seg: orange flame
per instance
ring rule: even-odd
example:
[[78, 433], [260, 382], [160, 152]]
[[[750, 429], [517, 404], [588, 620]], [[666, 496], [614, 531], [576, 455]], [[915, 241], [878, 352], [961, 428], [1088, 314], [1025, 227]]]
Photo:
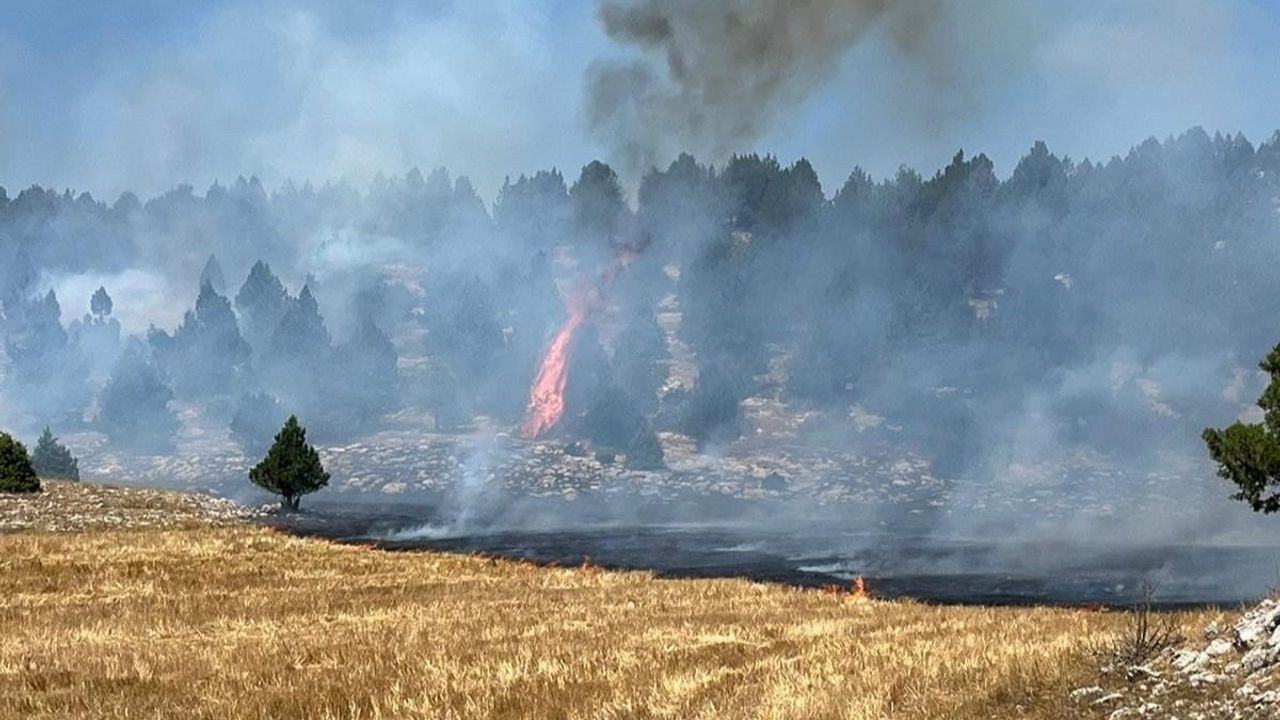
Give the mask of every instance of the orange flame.
[[850, 601], [859, 601], [868, 600], [873, 597], [867, 587], [867, 584], [863, 576], [859, 575], [854, 578], [852, 586], [848, 587], [838, 584], [828, 584], [821, 587], [821, 591], [826, 594], [832, 595]]
[[863, 576], [857, 575], [854, 581], [854, 585], [850, 592], [852, 599], [866, 599], [870, 598], [870, 594], [868, 590]]
[[574, 335], [587, 319], [602, 290], [610, 283], [616, 270], [629, 265], [636, 255], [636, 250], [623, 246], [618, 248], [614, 266], [603, 273], [594, 288], [586, 287], [580, 288], [569, 297], [567, 305], [568, 316], [551, 343], [541, 361], [531, 389], [525, 419], [521, 426], [519, 433], [523, 439], [534, 440], [557, 423], [565, 410], [564, 392], [566, 387], [568, 359]]
[[519, 433], [524, 439], [534, 439], [558, 422], [564, 411], [564, 399], [569, 351], [574, 335], [587, 318], [587, 302], [581, 300], [570, 303], [568, 317], [556, 335], [543, 358], [531, 389], [525, 419]]

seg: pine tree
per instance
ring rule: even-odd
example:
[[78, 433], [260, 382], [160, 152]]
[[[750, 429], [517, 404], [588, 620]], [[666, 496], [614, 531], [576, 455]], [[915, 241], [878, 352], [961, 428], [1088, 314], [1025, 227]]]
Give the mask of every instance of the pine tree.
[[304, 285], [297, 299], [282, 318], [272, 337], [269, 349], [269, 354], [279, 359], [297, 359], [320, 360], [330, 348], [331, 339], [319, 311], [319, 307], [308, 286]]
[[662, 447], [658, 438], [652, 427], [647, 424], [638, 430], [626, 448], [626, 464], [629, 469], [640, 470], [661, 470], [664, 466], [664, 455]]
[[114, 303], [104, 287], [100, 286], [91, 297], [90, 306], [92, 314], [99, 320], [103, 320], [112, 314]]
[[569, 192], [572, 202], [574, 223], [587, 241], [617, 240], [628, 211], [618, 177], [609, 166], [599, 161], [593, 161], [582, 168], [580, 176]]
[[613, 363], [618, 385], [630, 394], [638, 410], [645, 415], [651, 415], [657, 410], [658, 394], [668, 375], [669, 352], [667, 348], [665, 335], [652, 308], [642, 305], [635, 310], [624, 326], [616, 342]]
[[230, 302], [216, 292], [211, 283], [205, 282], [192, 310], [188, 311], [171, 339], [161, 332], [152, 332], [150, 338], [158, 361], [173, 380], [176, 391], [183, 397], [198, 398], [227, 394], [233, 390], [237, 380], [248, 368], [251, 353], [250, 347], [242, 337]]
[[283, 317], [289, 309], [287, 294], [279, 278], [272, 273], [270, 267], [259, 260], [252, 268], [247, 278], [235, 297], [235, 307], [239, 311], [244, 324], [244, 336], [257, 353], [266, 349]]
[[226, 294], [226, 283], [223, 271], [221, 266], [215, 255], [211, 254], [207, 260], [202, 270], [200, 277], [200, 285], [203, 286], [207, 284], [211, 286], [213, 290], [220, 294]]
[[68, 336], [60, 321], [61, 309], [56, 294], [51, 290], [41, 298], [17, 302], [11, 307], [6, 307], [7, 325], [5, 349], [16, 370], [29, 382], [42, 382], [57, 374], [68, 348]]
[[337, 350], [334, 376], [344, 380], [336, 386], [335, 402], [341, 407], [342, 413], [354, 428], [367, 427], [396, 404], [398, 387], [397, 354], [391, 341], [370, 318], [365, 317], [359, 323], [353, 336]]
[[1270, 376], [1270, 383], [1256, 404], [1264, 411], [1264, 421], [1260, 424], [1235, 423], [1223, 430], [1207, 428], [1202, 435], [1211, 457], [1219, 466], [1218, 473], [1220, 477], [1233, 483], [1240, 489], [1232, 498], [1248, 503], [1253, 510], [1267, 514], [1280, 511], [1280, 344], [1258, 366]]
[[281, 496], [282, 510], [298, 511], [301, 495], [314, 492], [328, 485], [330, 474], [324, 470], [317, 451], [306, 442], [306, 430], [300, 426], [296, 416], [290, 416], [279, 433], [275, 436], [274, 443], [260, 463], [249, 471], [250, 480], [259, 487]]
[[37, 492], [41, 489], [39, 481], [24, 445], [7, 434], [0, 432], [0, 492], [14, 492], [18, 493]]
[[173, 399], [173, 393], [160, 370], [147, 358], [145, 346], [136, 340], [131, 341], [114, 368], [110, 378], [101, 395], [98, 422], [111, 444], [139, 451], [165, 452], [171, 449], [179, 422], [166, 405]]
[[331, 340], [316, 302], [308, 286], [304, 286], [297, 299], [282, 319], [272, 337], [263, 361], [264, 378], [273, 392], [291, 409], [311, 411], [330, 404], [329, 392], [322, 388], [323, 377], [331, 362]]
[[32, 465], [39, 476], [47, 478], [79, 481], [80, 477], [77, 460], [66, 446], [59, 443], [50, 428], [46, 426], [31, 457]]

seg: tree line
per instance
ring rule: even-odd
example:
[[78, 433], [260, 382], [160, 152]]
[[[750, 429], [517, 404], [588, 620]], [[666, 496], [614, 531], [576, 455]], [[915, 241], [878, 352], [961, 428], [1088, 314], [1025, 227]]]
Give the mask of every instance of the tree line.
[[[198, 194], [185, 186], [143, 203], [128, 193], [109, 206], [86, 195], [32, 188], [0, 203], [0, 293], [10, 374], [68, 423], [93, 404], [102, 423], [113, 426], [115, 388], [154, 410], [137, 427], [165, 427], [169, 396], [214, 406], [248, 438], [297, 411], [319, 437], [366, 432], [400, 405], [429, 407], [441, 428], [461, 427], [478, 415], [518, 420], [541, 351], [564, 314], [558, 264], [571, 257], [577, 278], [594, 278], [622, 252], [636, 257], [609, 287], [610, 320], [582, 332], [573, 353], [566, 430], [611, 446], [648, 446], [656, 429], [681, 430], [707, 446], [733, 440], [743, 431], [742, 399], [764, 392], [839, 415], [854, 404], [866, 408], [949, 471], [962, 472], [1024, 419], [1035, 418], [1057, 444], [1112, 450], [1193, 442], [1204, 417], [1231, 417], [1248, 404], [1230, 385], [1255, 383], [1247, 368], [1276, 335], [1273, 285], [1280, 237], [1280, 133], [1261, 144], [1196, 128], [1163, 141], [1151, 139], [1106, 162], [1073, 161], [1037, 142], [1003, 179], [985, 155], [960, 153], [930, 177], [906, 168], [883, 180], [856, 169], [829, 195], [808, 161], [745, 153], [713, 168], [686, 154], [644, 176], [631, 202], [608, 165], [592, 161], [570, 182], [554, 168], [508, 179], [488, 209], [467, 180], [440, 170], [379, 179], [364, 192], [346, 185], [287, 185], [269, 193], [253, 178]], [[59, 298], [33, 292], [46, 273], [199, 266], [211, 256], [180, 326], [121, 341], [99, 396], [50, 378], [89, 377], [109, 352], [72, 353], [120, 335], [104, 302], [67, 328], [58, 323]], [[697, 358], [697, 382], [678, 389], [667, 384], [668, 338], [657, 320], [663, 311], [679, 317], [676, 337]], [[406, 288], [360, 258], [377, 256], [380, 269], [402, 263], [426, 270], [422, 287]], [[302, 280], [319, 265], [331, 270], [320, 282]], [[272, 267], [302, 281], [292, 293]], [[233, 294], [223, 278], [247, 277]]]

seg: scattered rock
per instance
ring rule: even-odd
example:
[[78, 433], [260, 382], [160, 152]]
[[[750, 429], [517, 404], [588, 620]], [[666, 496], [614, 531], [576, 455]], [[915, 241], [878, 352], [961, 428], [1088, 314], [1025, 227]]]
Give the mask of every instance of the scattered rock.
[[130, 488], [84, 483], [45, 480], [43, 492], [23, 495], [0, 494], [0, 532], [30, 531], [63, 532], [179, 527], [192, 525], [237, 523], [273, 512], [275, 507], [252, 508], [224, 499], [198, 493], [177, 492], [147, 488]]
[[1280, 717], [1280, 603], [1265, 599], [1226, 628], [1216, 622], [1204, 630], [1204, 647], [1186, 647], [1166, 652], [1147, 665], [1127, 667], [1123, 676], [1130, 684], [1119, 689], [1104, 687], [1119, 680], [1114, 671], [1098, 673], [1105, 686], [1078, 689], [1070, 694], [1070, 700], [1078, 703], [1093, 697], [1092, 705], [1107, 705], [1113, 708], [1108, 717], [1117, 720], [1128, 718], [1178, 718], [1209, 720], [1224, 718], [1250, 720]]

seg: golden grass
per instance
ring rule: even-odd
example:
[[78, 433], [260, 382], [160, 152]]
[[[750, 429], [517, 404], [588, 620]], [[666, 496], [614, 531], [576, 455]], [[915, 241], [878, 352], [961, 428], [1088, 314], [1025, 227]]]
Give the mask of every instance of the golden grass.
[[1065, 697], [1072, 688], [1088, 683], [1096, 664], [1086, 647], [1125, 622], [1121, 614], [1053, 609], [952, 608], [912, 603], [849, 600], [828, 594], [732, 580], [660, 580], [643, 573], [588, 572], [437, 553], [389, 553], [299, 539], [245, 526], [69, 534], [27, 533], [0, 535], [0, 718], [687, 718], [1062, 718], [1077, 711]]

